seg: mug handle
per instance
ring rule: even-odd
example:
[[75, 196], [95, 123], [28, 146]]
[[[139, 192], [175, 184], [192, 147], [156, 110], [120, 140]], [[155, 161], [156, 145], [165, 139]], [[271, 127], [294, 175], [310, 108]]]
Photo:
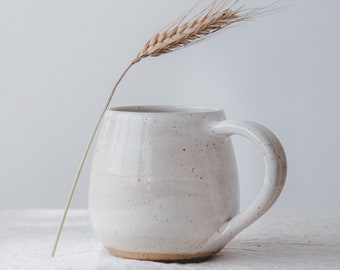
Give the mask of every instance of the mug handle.
[[217, 136], [228, 137], [232, 135], [240, 135], [247, 138], [256, 144], [263, 155], [265, 166], [265, 175], [263, 184], [259, 193], [255, 199], [247, 208], [240, 212], [233, 218], [229, 221], [225, 222], [218, 231], [209, 240], [207, 245], [220, 246], [224, 246], [240, 232], [253, 223], [269, 209], [277, 199], [281, 192], [285, 183], [287, 168], [286, 158], [284, 150], [278, 138], [269, 130], [265, 127], [257, 123], [249, 121], [229, 120], [225, 120], [213, 124], [209, 129]]

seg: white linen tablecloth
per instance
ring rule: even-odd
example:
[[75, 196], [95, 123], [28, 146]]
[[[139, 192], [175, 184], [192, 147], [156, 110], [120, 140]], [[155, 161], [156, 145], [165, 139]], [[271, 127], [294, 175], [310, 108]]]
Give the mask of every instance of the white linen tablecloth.
[[62, 214], [62, 210], [36, 210], [0, 210], [0, 269], [5, 270], [70, 269], [85, 270], [89, 269], [104, 270], [115, 269], [138, 270], [149, 269], [168, 270], [183, 269], [187, 270], [220, 269], [240, 270], [251, 269], [340, 269], [340, 213], [327, 214], [285, 213], [272, 209], [255, 223], [236, 237], [218, 254], [206, 262], [184, 264], [151, 262], [122, 259], [110, 255], [96, 239], [91, 228], [86, 210], [70, 210], [55, 258], [51, 258], [50, 254]]

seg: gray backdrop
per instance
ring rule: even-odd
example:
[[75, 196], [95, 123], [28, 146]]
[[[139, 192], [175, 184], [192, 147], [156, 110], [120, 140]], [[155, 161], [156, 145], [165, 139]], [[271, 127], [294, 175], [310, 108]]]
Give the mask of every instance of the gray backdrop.
[[[253, 120], [266, 125], [279, 137], [285, 147], [289, 164], [289, 169], [286, 187], [275, 207], [285, 209], [312, 211], [339, 211], [340, 174], [339, 170], [340, 132], [339, 123], [340, 49], [340, 0], [314, 1], [289, 0], [279, 2], [285, 8], [282, 12], [243, 24], [196, 46], [157, 58], [146, 59], [133, 68], [122, 83], [111, 106], [139, 104], [171, 104], [212, 106], [224, 108], [228, 118]], [[103, 1], [75, 0], [69, 1], [19, 0], [0, 2], [0, 121], [1, 125], [0, 142], [0, 208], [44, 207], [63, 208], [85, 145], [114, 82], [149, 37], [192, 5], [196, 1], [143, 0]], [[260, 189], [263, 176], [263, 167], [261, 156], [254, 145], [244, 139], [235, 137], [234, 142], [239, 166], [243, 206], [247, 205]], [[72, 207], [86, 207], [90, 160], [87, 160]], [[271, 1], [245, 1], [255, 6], [270, 3]]]

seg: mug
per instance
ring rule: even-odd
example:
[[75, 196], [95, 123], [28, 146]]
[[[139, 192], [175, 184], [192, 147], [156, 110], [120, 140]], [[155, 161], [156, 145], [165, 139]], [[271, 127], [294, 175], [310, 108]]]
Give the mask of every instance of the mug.
[[[89, 215], [95, 234], [112, 255], [133, 259], [161, 261], [183, 261], [202, 260], [210, 257], [218, 252], [241, 231], [255, 221], [269, 209], [281, 193], [286, 177], [286, 160], [284, 150], [275, 135], [262, 125], [248, 121], [226, 120], [223, 110], [212, 108], [176, 106], [132, 106], [108, 109], [103, 119], [94, 154], [90, 177], [89, 196]], [[231, 138], [232, 135], [240, 135], [249, 139], [257, 145], [263, 156], [265, 165], [265, 174], [263, 186], [257, 197], [247, 208], [240, 212], [239, 205], [239, 189], [237, 169]]]

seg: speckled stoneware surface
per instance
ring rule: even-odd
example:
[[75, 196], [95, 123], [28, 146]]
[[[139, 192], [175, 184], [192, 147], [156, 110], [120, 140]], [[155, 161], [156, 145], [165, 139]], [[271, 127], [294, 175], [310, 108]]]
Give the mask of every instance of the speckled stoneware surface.
[[[226, 120], [223, 110], [210, 108], [152, 106], [140, 107], [117, 107], [107, 111], [102, 124], [95, 151], [90, 178], [89, 201], [90, 218], [96, 235], [107, 249], [113, 254], [122, 257], [147, 260], [163, 260], [168, 261], [189, 260], [206, 258], [218, 252], [238, 233], [257, 219], [272, 205], [279, 195], [284, 184], [286, 173], [286, 162], [284, 152], [280, 143], [274, 135], [266, 128], [253, 122]], [[236, 162], [230, 136], [234, 134], [244, 136], [255, 142], [259, 147], [265, 159], [265, 178], [263, 187], [259, 195], [247, 209], [239, 213], [239, 192]]]

